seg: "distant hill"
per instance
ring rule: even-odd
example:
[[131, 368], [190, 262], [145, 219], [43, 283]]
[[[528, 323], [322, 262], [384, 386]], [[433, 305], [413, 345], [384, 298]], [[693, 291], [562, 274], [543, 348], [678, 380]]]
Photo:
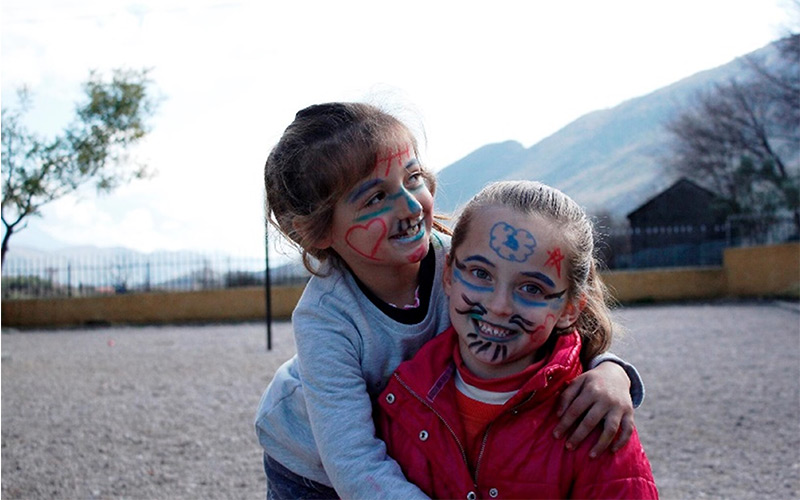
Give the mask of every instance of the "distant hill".
[[527, 149], [515, 141], [486, 145], [439, 172], [436, 199], [437, 213], [452, 213], [487, 183], [496, 180], [525, 179], [538, 180], [561, 189], [593, 213], [604, 211], [616, 216], [623, 217], [675, 181], [663, 168], [665, 158], [669, 151], [669, 137], [664, 125], [702, 90], [711, 88], [715, 84], [748, 77], [751, 73], [743, 57], [764, 57], [768, 66], [777, 52], [772, 44], [720, 67], [701, 72], [646, 95], [626, 101], [612, 108], [589, 113]]

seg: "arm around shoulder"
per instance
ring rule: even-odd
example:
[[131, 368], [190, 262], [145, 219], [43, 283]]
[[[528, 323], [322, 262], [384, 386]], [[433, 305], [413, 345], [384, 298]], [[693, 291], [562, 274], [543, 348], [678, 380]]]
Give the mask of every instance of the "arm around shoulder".
[[618, 356], [610, 352], [606, 352], [599, 355], [592, 359], [588, 368], [593, 369], [605, 362], [612, 362], [617, 364], [624, 369], [630, 380], [630, 393], [632, 402], [634, 408], [638, 408], [643, 402], [645, 395], [645, 388], [643, 380], [638, 371], [633, 364], [627, 362]]

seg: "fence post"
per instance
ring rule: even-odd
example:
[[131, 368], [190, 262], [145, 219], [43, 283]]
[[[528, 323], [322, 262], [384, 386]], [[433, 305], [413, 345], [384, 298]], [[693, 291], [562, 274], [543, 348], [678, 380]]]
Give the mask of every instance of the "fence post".
[[269, 224], [265, 224], [265, 288], [266, 322], [266, 330], [267, 350], [270, 351], [272, 347], [271, 313], [271, 284], [270, 277], [269, 254], [269, 238], [268, 234], [269, 230]]

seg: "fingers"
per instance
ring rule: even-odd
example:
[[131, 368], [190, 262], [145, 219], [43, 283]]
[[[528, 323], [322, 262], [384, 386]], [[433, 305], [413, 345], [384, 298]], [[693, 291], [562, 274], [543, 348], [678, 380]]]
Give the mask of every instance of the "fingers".
[[621, 412], [609, 412], [605, 419], [604, 418], [603, 430], [597, 442], [590, 451], [590, 457], [595, 458], [604, 452], [614, 440], [620, 428], [620, 424], [622, 415]]
[[632, 436], [634, 427], [634, 416], [633, 411], [629, 413], [625, 414], [621, 421], [620, 430], [611, 448], [612, 453], [617, 451], [626, 445]]
[[[582, 420], [574, 432], [570, 436], [565, 445], [570, 450], [574, 449], [600, 424], [607, 412], [607, 408], [595, 404]], [[610, 439], [613, 438], [613, 433]]]
[[556, 439], [560, 439], [584, 413], [587, 407], [580, 407], [581, 403], [576, 404], [576, 399], [581, 392], [584, 378], [578, 377], [570, 383], [561, 395], [557, 415], [561, 418], [558, 424], [555, 428], [553, 434]]

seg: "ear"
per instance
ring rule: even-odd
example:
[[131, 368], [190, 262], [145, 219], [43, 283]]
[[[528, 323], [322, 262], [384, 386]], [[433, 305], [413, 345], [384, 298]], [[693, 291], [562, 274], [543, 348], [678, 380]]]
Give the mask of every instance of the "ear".
[[561, 315], [556, 323], [556, 327], [560, 329], [566, 329], [574, 325], [585, 306], [586, 302], [584, 297], [579, 297], [569, 301]]
[[330, 248], [332, 245], [332, 240], [329, 236], [325, 236], [325, 237], [321, 239], [314, 243], [313, 244], [314, 247], [318, 249], [323, 250]]
[[445, 264], [443, 270], [443, 287], [446, 295], [449, 297], [451, 292], [452, 284], [452, 268], [451, 257], [449, 253], [445, 255]]
[[[315, 241], [311, 243], [311, 246], [315, 248], [320, 250], [324, 250], [332, 246], [332, 239], [330, 236], [329, 232], [324, 237]], [[296, 219], [292, 221], [292, 225], [294, 229], [304, 240], [309, 238], [309, 230], [307, 226], [302, 222]]]

